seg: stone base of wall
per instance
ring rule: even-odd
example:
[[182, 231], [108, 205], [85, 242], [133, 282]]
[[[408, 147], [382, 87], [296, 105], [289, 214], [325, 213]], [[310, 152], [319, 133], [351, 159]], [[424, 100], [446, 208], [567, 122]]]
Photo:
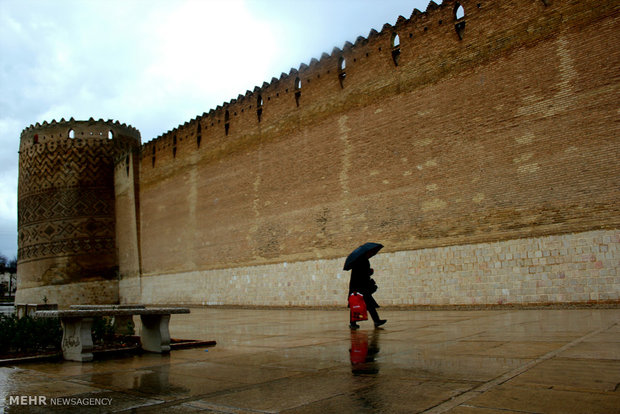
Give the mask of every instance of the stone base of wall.
[[117, 280], [112, 281], [99, 281], [57, 285], [50, 285], [23, 289], [18, 287], [16, 294], [15, 303], [26, 303], [41, 304], [46, 302], [52, 304], [58, 304], [60, 308], [67, 308], [73, 304], [114, 304], [118, 303], [119, 297], [119, 285]]
[[[446, 305], [548, 304], [602, 302], [620, 301], [620, 230], [601, 230], [580, 233], [496, 242], [379, 254], [371, 259], [379, 289], [375, 295], [378, 302], [384, 306]], [[344, 258], [329, 260], [322, 260], [193, 272], [141, 277], [141, 302], [148, 304], [225, 305], [248, 306], [345, 306], [350, 273], [342, 270]], [[121, 290], [121, 302], [127, 294]]]

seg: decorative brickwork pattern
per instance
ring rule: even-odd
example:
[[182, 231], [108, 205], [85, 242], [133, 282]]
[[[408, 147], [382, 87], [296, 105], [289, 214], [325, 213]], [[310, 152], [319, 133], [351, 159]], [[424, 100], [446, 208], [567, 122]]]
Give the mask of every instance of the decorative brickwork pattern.
[[111, 154], [112, 144], [107, 142], [107, 136], [105, 141], [96, 141], [91, 145], [79, 144], [70, 139], [41, 143], [36, 147], [23, 152], [20, 157], [20, 170], [18, 212], [19, 241], [20, 245], [19, 256], [20, 262], [39, 258], [66, 254], [89, 253], [113, 253], [114, 243], [114, 225], [113, 160]]
[[139, 133], [132, 128], [116, 123], [100, 121], [63, 121], [29, 127], [22, 133], [20, 145], [20, 169], [18, 189], [18, 270], [21, 288], [18, 297], [28, 297], [27, 290], [39, 286], [54, 285], [117, 278], [114, 179], [114, 161], [116, 153], [126, 147], [127, 143], [133, 141], [139, 144]]

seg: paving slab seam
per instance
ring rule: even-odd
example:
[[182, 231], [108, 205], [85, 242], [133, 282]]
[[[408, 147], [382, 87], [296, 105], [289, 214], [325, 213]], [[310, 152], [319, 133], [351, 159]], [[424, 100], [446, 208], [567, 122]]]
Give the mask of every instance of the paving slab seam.
[[[340, 393], [328, 396], [328, 397], [323, 398], [313, 401], [312, 401], [293, 407], [286, 408], [276, 412], [279, 413], [285, 413], [290, 411], [293, 410], [298, 411], [296, 410], [301, 409], [304, 407], [312, 406], [322, 402], [331, 400], [336, 398], [355, 394], [352, 392], [343, 392], [345, 393]], [[365, 388], [363, 388], [359, 390], [363, 390]]]
[[273, 414], [277, 412], [273, 411], [268, 411], [252, 409], [232, 407], [233, 406], [220, 405], [202, 401], [197, 399], [198, 404], [192, 402], [182, 404], [191, 408], [206, 409], [216, 412], [230, 414], [258, 413], [261, 414]]
[[[177, 399], [166, 401], [162, 401], [148, 406], [148, 408], [164, 408], [178, 406], [185, 404], [190, 405], [195, 402], [204, 399], [202, 398], [214, 397], [228, 393], [232, 393], [242, 391], [251, 388], [249, 384], [248, 386], [237, 387], [215, 392]], [[134, 412], [132, 408], [128, 409], [124, 409], [117, 412], [121, 413], [132, 413]], [[260, 411], [248, 409], [248, 411], [253, 411], [262, 413], [265, 411]], [[144, 394], [140, 394], [141, 398], [146, 396]], [[236, 411], [230, 411], [233, 413]], [[234, 408], [240, 410], [240, 409]]]
[[[117, 393], [128, 397], [129, 398], [134, 398], [149, 399], [153, 402], [143, 406], [146, 407], [150, 407], [155, 406], [164, 405], [169, 402], [159, 396], [154, 396], [147, 393], [142, 392], [133, 390], [129, 390], [121, 387], [109, 386], [102, 387], [98, 384], [89, 383], [77, 383], [77, 384], [89, 386], [89, 387], [98, 389], [97, 393], [101, 393], [110, 392]], [[132, 409], [134, 408], [123, 408], [121, 412]]]
[[[252, 409], [240, 408], [217, 405], [201, 401], [202, 398], [213, 396], [213, 394], [205, 394], [205, 395], [176, 399], [177, 400], [164, 401], [137, 408], [157, 409], [157, 410], [185, 405], [194, 408], [207, 408], [211, 410], [218, 410], [215, 412], [234, 414], [246, 412], [267, 413], [272, 413], [269, 411], [263, 411]], [[136, 406], [115, 411], [119, 413], [135, 413]]]
[[591, 332], [555, 350], [550, 352], [498, 377], [462, 394], [452, 398], [422, 412], [428, 414], [436, 414], [443, 413], [464, 403], [469, 400], [482, 394], [497, 386], [502, 384], [541, 363], [552, 358], [565, 351], [592, 337], [612, 328], [619, 323], [616, 321], [607, 326]]
[[[493, 410], [504, 411], [511, 413], [535, 414], [540, 414], [539, 412], [533, 411], [526, 411], [513, 409], [493, 408]], [[460, 406], [475, 409], [480, 409], [480, 407], [478, 406], [466, 404], [463, 404]]]

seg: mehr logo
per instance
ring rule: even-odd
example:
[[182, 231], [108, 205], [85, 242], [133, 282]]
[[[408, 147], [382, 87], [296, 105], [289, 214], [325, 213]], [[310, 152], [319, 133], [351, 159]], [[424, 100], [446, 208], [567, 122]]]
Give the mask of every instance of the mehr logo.
[[11, 405], [47, 405], [47, 396], [9, 396], [8, 404]]
[[45, 396], [27, 396], [8, 396], [8, 405], [33, 406], [45, 406], [49, 405], [64, 406], [110, 406], [113, 398], [85, 397], [65, 397], [49, 398]]

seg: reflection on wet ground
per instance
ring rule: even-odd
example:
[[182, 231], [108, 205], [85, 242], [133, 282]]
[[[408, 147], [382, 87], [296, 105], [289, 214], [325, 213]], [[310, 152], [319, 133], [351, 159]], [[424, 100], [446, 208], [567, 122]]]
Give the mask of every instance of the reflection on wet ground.
[[374, 329], [370, 334], [364, 331], [351, 331], [351, 338], [350, 359], [352, 367], [352, 372], [354, 375], [373, 374], [378, 374], [379, 370], [379, 365], [376, 360], [376, 357], [380, 350], [379, 343], [380, 332], [384, 329]]
[[[620, 413], [620, 309], [555, 310], [437, 311], [382, 311], [388, 322], [384, 329], [373, 330], [371, 323], [361, 323], [361, 330], [349, 331], [347, 311], [198, 309], [188, 315], [173, 315], [170, 326], [172, 337], [218, 341], [216, 347], [174, 350], [168, 355], [149, 354], [120, 356], [87, 363], [67, 362], [32, 363], [0, 367], [0, 413], [61, 412], [121, 412], [320, 413], [381, 413], [446, 412], [454, 414], [475, 413]], [[44, 396], [46, 405], [19, 405], [20, 396]], [[58, 400], [69, 396], [74, 400]]]

